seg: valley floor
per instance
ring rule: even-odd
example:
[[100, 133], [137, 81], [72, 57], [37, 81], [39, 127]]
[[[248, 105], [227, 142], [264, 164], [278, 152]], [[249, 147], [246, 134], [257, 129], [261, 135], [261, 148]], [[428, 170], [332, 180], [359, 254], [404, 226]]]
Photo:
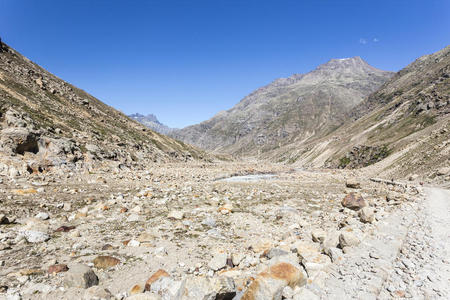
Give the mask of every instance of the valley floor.
[[[403, 297], [418, 299], [449, 298], [449, 192], [436, 189], [424, 190], [414, 183], [392, 184], [374, 182], [365, 176], [363, 171], [286, 169], [286, 166], [257, 163], [236, 163], [202, 164], [153, 165], [146, 171], [111, 171], [107, 168], [84, 174], [65, 174], [63, 178], [49, 173], [14, 179], [4, 178], [0, 181], [0, 299], [187, 299], [345, 299], [361, 299]], [[275, 278], [270, 268], [282, 262], [294, 266], [296, 281], [286, 277]], [[341, 204], [343, 198], [352, 193], [356, 200], [360, 194], [369, 207], [348, 209]]]

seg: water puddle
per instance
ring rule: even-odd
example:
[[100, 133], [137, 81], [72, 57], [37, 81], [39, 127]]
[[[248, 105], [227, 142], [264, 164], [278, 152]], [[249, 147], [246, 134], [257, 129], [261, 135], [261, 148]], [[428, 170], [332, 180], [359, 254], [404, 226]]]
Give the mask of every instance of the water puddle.
[[256, 174], [254, 175], [250, 175], [236, 176], [225, 178], [219, 180], [217, 181], [232, 182], [250, 182], [268, 180], [272, 180], [277, 178], [278, 177], [274, 174]]

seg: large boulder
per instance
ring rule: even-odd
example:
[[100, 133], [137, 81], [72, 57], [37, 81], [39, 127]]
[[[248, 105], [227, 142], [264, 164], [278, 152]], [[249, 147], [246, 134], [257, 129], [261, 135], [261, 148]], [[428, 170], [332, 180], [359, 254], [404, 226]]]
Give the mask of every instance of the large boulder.
[[0, 150], [3, 150], [4, 152], [18, 154], [22, 155], [26, 152], [36, 153], [39, 151], [38, 140], [39, 139], [37, 134], [31, 131], [26, 128], [18, 128], [12, 127], [1, 130], [0, 135]]
[[65, 273], [64, 281], [64, 285], [67, 287], [84, 288], [88, 288], [92, 286], [98, 285], [99, 280], [97, 276], [88, 266], [81, 264], [74, 264], [69, 266], [69, 271]]
[[354, 210], [358, 210], [362, 208], [363, 207], [367, 206], [367, 204], [363, 197], [360, 194], [351, 192], [345, 196], [341, 203], [344, 207]]
[[306, 279], [304, 273], [298, 268], [291, 264], [282, 262], [272, 266], [264, 272], [260, 273], [257, 277], [251, 284], [242, 297], [241, 300], [265, 300], [270, 299], [277, 300], [281, 300], [282, 298], [283, 289], [287, 286], [293, 288], [306, 283]]
[[233, 279], [229, 277], [216, 277], [211, 279], [204, 277], [191, 277], [186, 280], [185, 289], [182, 298], [183, 300], [196, 299], [209, 300], [232, 299], [236, 295], [236, 291], [235, 284]]

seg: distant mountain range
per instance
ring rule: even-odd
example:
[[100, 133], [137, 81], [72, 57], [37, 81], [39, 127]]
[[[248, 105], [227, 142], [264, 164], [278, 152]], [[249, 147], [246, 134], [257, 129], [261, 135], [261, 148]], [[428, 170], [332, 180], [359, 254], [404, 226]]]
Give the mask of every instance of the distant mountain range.
[[141, 123], [147, 127], [153, 130], [162, 134], [168, 135], [170, 133], [175, 129], [169, 127], [160, 122], [154, 114], [151, 114], [143, 115], [139, 113], [137, 113], [129, 115], [129, 117]]
[[256, 155], [273, 150], [294, 142], [307, 140], [327, 133], [341, 125], [346, 120], [346, 114], [389, 79], [395, 73], [377, 69], [371, 66], [359, 57], [341, 59], [333, 59], [306, 74], [295, 74], [288, 78], [280, 78], [267, 85], [256, 90], [244, 98], [230, 110], [220, 112], [212, 118], [199, 124], [172, 131], [168, 134], [175, 138], [207, 150], [242, 155]]

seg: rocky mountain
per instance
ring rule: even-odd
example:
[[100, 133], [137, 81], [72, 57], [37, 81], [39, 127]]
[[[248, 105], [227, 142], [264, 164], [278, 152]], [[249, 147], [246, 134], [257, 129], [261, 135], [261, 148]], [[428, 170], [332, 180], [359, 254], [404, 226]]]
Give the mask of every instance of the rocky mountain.
[[14, 174], [22, 172], [42, 172], [57, 166], [63, 168], [74, 169], [99, 165], [107, 161], [114, 162], [116, 166], [146, 165], [150, 162], [184, 160], [203, 156], [202, 152], [175, 140], [152, 131], [78, 88], [62, 80], [43, 69], [5, 44], [1, 44], [0, 61], [0, 145], [1, 157], [0, 172]]
[[137, 113], [129, 115], [129, 117], [139, 122], [152, 130], [157, 132], [163, 134], [167, 135], [169, 133], [175, 129], [173, 129], [161, 123], [154, 114], [150, 114], [144, 115]]
[[369, 166], [379, 175], [407, 177], [415, 174], [445, 182], [449, 180], [450, 166], [450, 46], [432, 54], [421, 57], [397, 73], [377, 91], [369, 95], [367, 99], [355, 107], [348, 115], [348, 120], [344, 125], [325, 137], [313, 139], [305, 143], [298, 142], [268, 153], [265, 157], [273, 160], [290, 162], [300, 166], [355, 168]]
[[266, 152], [299, 141], [304, 141], [316, 136], [327, 133], [342, 124], [347, 113], [354, 107], [362, 102], [365, 97], [376, 90], [388, 79], [394, 74], [372, 67], [359, 57], [342, 59], [333, 59], [306, 74], [296, 74], [288, 78], [280, 78], [248, 95], [230, 110], [221, 112], [212, 118], [199, 124], [173, 131], [169, 134], [176, 138], [205, 149], [236, 154], [253, 155]]

